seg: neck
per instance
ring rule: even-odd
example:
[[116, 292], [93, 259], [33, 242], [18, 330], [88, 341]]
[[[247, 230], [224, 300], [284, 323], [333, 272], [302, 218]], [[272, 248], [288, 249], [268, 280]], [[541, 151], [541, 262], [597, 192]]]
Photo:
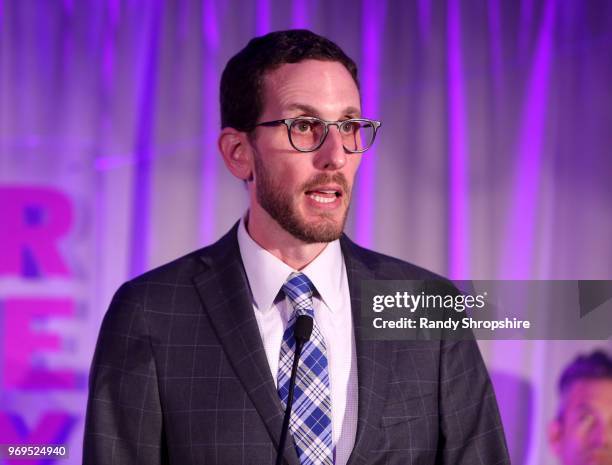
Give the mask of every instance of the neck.
[[256, 243], [295, 270], [301, 270], [316, 258], [326, 247], [328, 243], [306, 243], [296, 238], [285, 230], [263, 210], [251, 209], [248, 214], [245, 223], [247, 231], [250, 236]]

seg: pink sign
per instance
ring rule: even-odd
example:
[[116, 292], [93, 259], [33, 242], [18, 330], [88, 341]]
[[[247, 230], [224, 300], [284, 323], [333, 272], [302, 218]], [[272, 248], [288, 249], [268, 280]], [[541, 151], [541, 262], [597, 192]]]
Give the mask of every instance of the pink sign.
[[67, 235], [72, 225], [72, 211], [69, 199], [66, 195], [55, 189], [38, 187], [0, 187], [0, 216], [2, 223], [0, 230], [0, 275], [18, 275], [31, 277], [50, 276], [70, 276], [70, 271], [60, 252], [58, 245], [61, 239]]

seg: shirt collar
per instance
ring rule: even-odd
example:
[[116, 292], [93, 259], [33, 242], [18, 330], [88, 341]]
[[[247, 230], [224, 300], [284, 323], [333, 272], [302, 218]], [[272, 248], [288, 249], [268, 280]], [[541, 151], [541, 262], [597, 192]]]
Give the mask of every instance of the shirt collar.
[[[240, 221], [237, 236], [240, 252], [250, 286], [256, 308], [263, 312], [270, 310], [279, 291], [290, 274], [296, 271], [271, 253], [264, 249], [251, 238], [246, 229], [245, 222], [246, 215]], [[342, 275], [344, 268], [343, 258], [339, 241], [337, 240], [329, 243], [318, 256], [301, 271], [310, 279], [326, 306], [333, 312], [340, 310], [341, 302], [341, 291]]]

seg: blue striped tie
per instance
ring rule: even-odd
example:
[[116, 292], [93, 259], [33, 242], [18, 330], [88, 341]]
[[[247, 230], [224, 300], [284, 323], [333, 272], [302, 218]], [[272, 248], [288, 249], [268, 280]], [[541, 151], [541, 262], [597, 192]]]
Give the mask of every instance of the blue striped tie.
[[[314, 324], [310, 340], [304, 344], [298, 367], [290, 425], [290, 431], [293, 436], [301, 465], [330, 465], [334, 464], [332, 436], [330, 388], [325, 342], [318, 326]], [[291, 371], [295, 350], [294, 327], [297, 316], [304, 315], [314, 318], [312, 299], [314, 287], [308, 278], [303, 273], [292, 273], [283, 287], [284, 292], [291, 302], [294, 309], [293, 315], [290, 319], [282, 340], [278, 376], [278, 393], [285, 409], [286, 407]]]

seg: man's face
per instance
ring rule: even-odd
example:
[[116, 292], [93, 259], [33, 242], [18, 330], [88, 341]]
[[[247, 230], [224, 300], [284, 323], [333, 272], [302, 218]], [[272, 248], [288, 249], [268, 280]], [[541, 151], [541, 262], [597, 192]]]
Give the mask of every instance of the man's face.
[[[302, 153], [295, 150], [289, 142], [286, 125], [274, 127], [258, 127], [252, 140], [255, 158], [253, 191], [251, 195], [251, 209], [261, 208], [286, 231], [296, 238], [307, 243], [328, 242], [339, 238], [343, 230], [348, 211], [354, 178], [362, 155], [345, 153], [337, 127], [330, 126], [327, 138], [322, 146], [314, 152]], [[304, 116], [312, 116], [327, 120], [342, 120], [360, 116], [360, 99], [358, 90], [350, 74], [342, 64], [336, 62], [307, 60], [294, 64], [286, 64], [265, 75], [263, 89], [264, 108], [259, 122]]]
[[562, 400], [563, 406], [561, 417], [551, 425], [551, 444], [563, 465], [612, 465], [612, 380], [579, 380], [572, 385]]

